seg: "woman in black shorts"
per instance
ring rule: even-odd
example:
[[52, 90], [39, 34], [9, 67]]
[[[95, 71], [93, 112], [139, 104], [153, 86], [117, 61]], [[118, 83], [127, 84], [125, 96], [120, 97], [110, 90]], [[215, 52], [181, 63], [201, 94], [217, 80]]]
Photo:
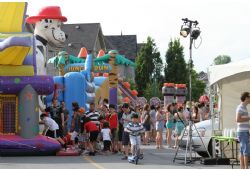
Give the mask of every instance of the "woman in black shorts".
[[143, 142], [144, 145], [150, 144], [148, 143], [149, 141], [149, 139], [151, 127], [150, 114], [149, 115], [150, 111], [150, 107], [149, 104], [145, 104], [147, 105], [144, 105], [143, 109], [142, 120], [141, 118], [142, 126], [143, 124], [145, 130], [145, 134]]

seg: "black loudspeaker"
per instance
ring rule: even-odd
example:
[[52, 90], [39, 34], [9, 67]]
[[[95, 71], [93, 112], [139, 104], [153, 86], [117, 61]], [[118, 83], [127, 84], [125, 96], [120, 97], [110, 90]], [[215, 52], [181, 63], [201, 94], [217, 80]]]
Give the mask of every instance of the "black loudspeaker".
[[205, 159], [201, 159], [201, 164], [206, 165], [230, 165], [230, 159], [228, 158], [203, 158]]
[[230, 159], [228, 158], [218, 158], [217, 161], [217, 165], [230, 165]]
[[201, 159], [201, 164], [206, 165], [216, 165], [217, 163], [217, 158], [203, 158], [205, 159]]

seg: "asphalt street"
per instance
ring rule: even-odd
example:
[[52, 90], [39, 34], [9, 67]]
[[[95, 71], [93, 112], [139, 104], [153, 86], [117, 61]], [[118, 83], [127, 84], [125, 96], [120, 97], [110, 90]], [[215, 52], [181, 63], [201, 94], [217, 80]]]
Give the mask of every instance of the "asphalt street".
[[[200, 160], [195, 162], [196, 163], [184, 165], [184, 160], [177, 160], [173, 164], [173, 160], [175, 153], [175, 149], [165, 149], [159, 150], [155, 149], [155, 145], [150, 145], [148, 146], [142, 146], [144, 153], [144, 159], [140, 161], [138, 165], [132, 164], [125, 160], [121, 160], [122, 156], [117, 154], [107, 155], [86, 156], [85, 155], [77, 156], [53, 156], [19, 157], [0, 157], [0, 169], [20, 169], [18, 168], [27, 169], [80, 169], [229, 169], [233, 168], [229, 165], [215, 165], [211, 166], [205, 165], [200, 164]], [[181, 149], [178, 153], [177, 158], [184, 158], [185, 152]], [[235, 166], [235, 168], [239, 168], [239, 166]]]

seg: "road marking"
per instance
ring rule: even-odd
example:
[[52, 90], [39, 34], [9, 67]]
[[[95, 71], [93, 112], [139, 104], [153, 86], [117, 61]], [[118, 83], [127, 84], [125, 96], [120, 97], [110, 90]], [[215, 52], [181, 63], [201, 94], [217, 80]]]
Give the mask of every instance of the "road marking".
[[83, 156], [83, 158], [94, 166], [99, 169], [107, 169], [97, 163], [89, 157], [87, 156]]

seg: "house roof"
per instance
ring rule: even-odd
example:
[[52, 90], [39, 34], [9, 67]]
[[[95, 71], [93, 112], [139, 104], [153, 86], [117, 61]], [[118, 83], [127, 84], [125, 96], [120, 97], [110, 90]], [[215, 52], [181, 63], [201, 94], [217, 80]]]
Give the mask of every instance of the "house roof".
[[136, 35], [111, 35], [107, 36], [104, 36], [105, 40], [105, 42], [107, 50], [114, 50], [114, 49], [119, 51], [119, 54], [123, 55], [127, 58], [133, 61], [134, 61], [137, 55], [137, 39]]
[[101, 40], [102, 46], [101, 48], [105, 47], [105, 45], [103, 37], [100, 23], [80, 23], [78, 24], [66, 24], [62, 25], [62, 29], [68, 36], [68, 38], [65, 43], [66, 45], [64, 49], [62, 49], [66, 51], [70, 54], [77, 56], [81, 47], [85, 47], [86, 49], [90, 51], [95, 50], [100, 50], [98, 49], [94, 49], [98, 36]]
[[207, 73], [206, 73], [202, 71], [198, 74], [198, 78], [199, 80], [207, 82], [208, 81], [208, 77]]

